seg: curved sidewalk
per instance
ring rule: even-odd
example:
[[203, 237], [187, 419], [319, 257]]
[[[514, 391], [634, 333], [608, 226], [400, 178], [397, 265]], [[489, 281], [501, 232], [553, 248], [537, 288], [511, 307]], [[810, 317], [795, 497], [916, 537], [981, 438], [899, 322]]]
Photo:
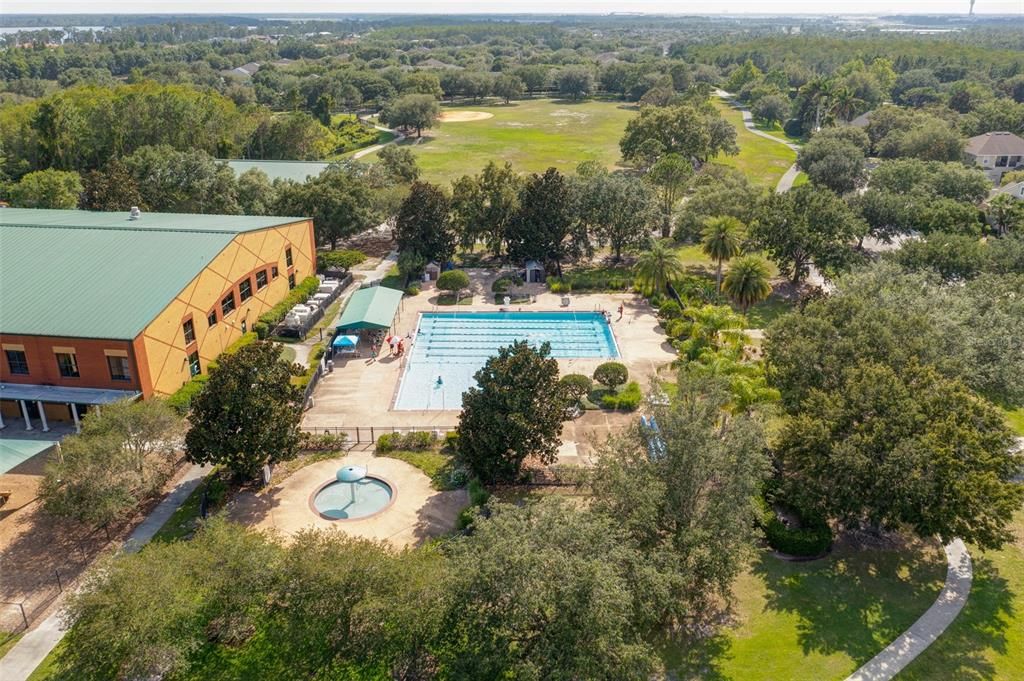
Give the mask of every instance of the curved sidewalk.
[[875, 657], [847, 678], [846, 681], [887, 681], [895, 676], [937, 639], [956, 618], [966, 603], [971, 588], [973, 577], [972, 561], [966, 547], [959, 538], [944, 547], [948, 565], [945, 585], [934, 603], [915, 623]]

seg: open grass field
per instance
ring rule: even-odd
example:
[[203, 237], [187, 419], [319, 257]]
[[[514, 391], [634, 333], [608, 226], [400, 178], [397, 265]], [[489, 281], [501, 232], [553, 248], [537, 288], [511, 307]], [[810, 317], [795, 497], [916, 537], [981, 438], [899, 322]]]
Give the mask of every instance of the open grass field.
[[432, 182], [447, 183], [466, 174], [477, 174], [490, 160], [510, 162], [518, 172], [541, 172], [552, 166], [570, 172], [582, 161], [595, 160], [612, 169], [620, 159], [619, 142], [628, 120], [636, 115], [635, 107], [619, 102], [589, 101], [575, 103], [562, 100], [536, 99], [503, 104], [461, 104], [457, 107], [444, 107], [443, 111], [478, 111], [493, 114], [489, 119], [471, 121], [441, 123], [426, 133], [418, 145], [414, 137], [402, 142], [414, 150], [425, 179]]
[[1006, 413], [1008, 422], [1011, 428], [1016, 431], [1019, 435], [1024, 436], [1024, 407], [1013, 410], [1008, 410]]
[[[885, 647], [929, 607], [940, 590], [945, 576], [944, 554], [936, 544], [895, 551], [840, 549], [825, 559], [803, 563], [784, 562], [764, 551], [735, 585], [735, 622], [690, 651], [684, 651], [670, 644], [664, 647], [664, 658], [680, 679], [708, 680], [783, 679], [790, 681], [842, 680]], [[920, 678], [972, 678], [939, 673]]]
[[737, 142], [740, 152], [737, 156], [718, 155], [713, 161], [741, 170], [753, 183], [763, 186], [773, 188], [785, 172], [796, 160], [796, 152], [783, 145], [761, 137], [752, 133], [744, 126], [741, 113], [737, 110], [732, 108], [719, 98], [713, 98], [712, 102], [724, 118], [730, 122], [737, 131]]

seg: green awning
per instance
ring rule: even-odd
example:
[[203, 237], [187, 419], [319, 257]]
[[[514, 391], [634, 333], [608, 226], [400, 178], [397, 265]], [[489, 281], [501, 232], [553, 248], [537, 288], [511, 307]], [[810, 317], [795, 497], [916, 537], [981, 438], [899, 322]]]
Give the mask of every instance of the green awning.
[[349, 300], [337, 325], [337, 330], [348, 329], [388, 329], [391, 325], [403, 295], [402, 291], [381, 286], [372, 286], [355, 292]]

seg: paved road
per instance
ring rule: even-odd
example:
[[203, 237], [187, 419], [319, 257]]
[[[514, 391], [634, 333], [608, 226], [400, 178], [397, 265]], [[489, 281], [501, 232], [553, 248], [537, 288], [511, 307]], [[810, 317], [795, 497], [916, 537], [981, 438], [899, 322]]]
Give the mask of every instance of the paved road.
[[[0, 661], [0, 680], [5, 681], [25, 681], [64, 636], [61, 608], [59, 607], [35, 628], [24, 635], [18, 642]], [[122, 547], [125, 552], [135, 552], [148, 542], [199, 484], [208, 470], [203, 467], [195, 465], [190, 468], [174, 490], [168, 495], [132, 533]], [[60, 607], [63, 596], [55, 601]]]
[[944, 548], [947, 558], [948, 568], [944, 587], [931, 607], [907, 630], [871, 660], [846, 679], [846, 681], [887, 681], [895, 676], [935, 641], [956, 618], [964, 606], [970, 593], [973, 577], [972, 560], [962, 540], [956, 539]]

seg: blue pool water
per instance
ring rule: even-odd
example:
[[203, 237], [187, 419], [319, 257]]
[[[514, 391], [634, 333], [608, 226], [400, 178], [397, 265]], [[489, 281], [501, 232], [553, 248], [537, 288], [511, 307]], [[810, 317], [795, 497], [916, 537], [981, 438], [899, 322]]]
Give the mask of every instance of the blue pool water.
[[611, 329], [601, 312], [464, 312], [460, 313], [422, 313], [394, 408], [398, 410], [437, 410], [461, 408], [462, 394], [474, 384], [473, 375], [500, 349], [517, 340], [526, 340], [536, 347], [547, 341], [551, 344], [551, 356], [560, 359], [589, 358], [616, 359], [619, 355]]
[[313, 499], [313, 505], [318, 512], [331, 519], [354, 519], [368, 516], [381, 510], [391, 502], [393, 492], [390, 486], [382, 480], [368, 476], [354, 483], [342, 482], [334, 482], [323, 487]]

